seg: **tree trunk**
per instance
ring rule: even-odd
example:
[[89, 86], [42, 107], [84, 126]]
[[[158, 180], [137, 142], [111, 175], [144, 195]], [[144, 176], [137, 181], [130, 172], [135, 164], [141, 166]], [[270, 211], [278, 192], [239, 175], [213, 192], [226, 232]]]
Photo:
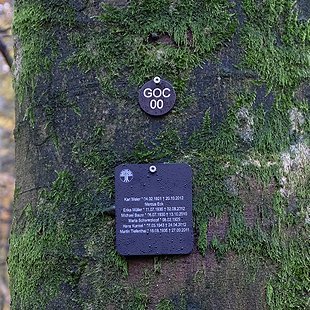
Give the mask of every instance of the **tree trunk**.
[[[16, 143], [16, 189], [13, 226], [10, 241], [9, 268], [13, 309], [272, 309], [307, 308], [307, 224], [309, 220], [309, 90], [309, 1], [273, 0], [216, 1], [198, 0], [145, 0], [135, 1], [115, 0], [97, 1], [15, 0], [14, 32], [16, 37], [15, 86], [17, 100]], [[154, 163], [158, 162], [187, 163], [193, 168], [193, 206], [195, 245], [190, 255], [139, 257], [121, 257], [115, 251], [115, 218], [108, 212], [114, 204], [114, 167], [123, 163]], [[138, 107], [138, 88], [156, 76], [170, 81], [176, 90], [177, 100], [173, 110], [163, 117], [150, 117]]]

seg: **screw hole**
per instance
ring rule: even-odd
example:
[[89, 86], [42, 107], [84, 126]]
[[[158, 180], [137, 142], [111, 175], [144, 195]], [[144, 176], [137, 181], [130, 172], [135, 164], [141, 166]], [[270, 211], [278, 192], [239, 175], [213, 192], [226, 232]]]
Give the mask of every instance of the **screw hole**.
[[153, 81], [157, 84], [159, 84], [161, 80], [160, 77], [155, 77]]
[[151, 173], [155, 173], [157, 169], [156, 166], [152, 165], [153, 166], [150, 166], [149, 170]]

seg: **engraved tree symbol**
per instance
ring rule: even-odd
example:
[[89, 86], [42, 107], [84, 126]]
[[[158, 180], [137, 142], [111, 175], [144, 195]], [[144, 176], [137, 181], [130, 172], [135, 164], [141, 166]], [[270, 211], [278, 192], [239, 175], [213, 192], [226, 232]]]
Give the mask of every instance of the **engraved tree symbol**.
[[120, 176], [121, 180], [126, 183], [130, 182], [132, 180], [133, 176], [133, 175], [132, 171], [128, 169], [125, 169], [121, 171]]

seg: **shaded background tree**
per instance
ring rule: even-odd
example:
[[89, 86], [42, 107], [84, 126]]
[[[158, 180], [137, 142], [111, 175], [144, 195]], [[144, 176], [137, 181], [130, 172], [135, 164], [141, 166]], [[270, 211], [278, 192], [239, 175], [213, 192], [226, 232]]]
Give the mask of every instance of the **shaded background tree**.
[[9, 309], [9, 298], [8, 279], [6, 261], [8, 250], [8, 238], [10, 229], [11, 217], [11, 205], [13, 197], [14, 187], [14, 146], [13, 139], [14, 117], [14, 99], [10, 67], [12, 63], [13, 41], [11, 34], [11, 25], [13, 9], [11, 1], [1, 1], [0, 2], [0, 309]]
[[[15, 4], [14, 31], [16, 36], [15, 89], [18, 103], [16, 119], [16, 194], [9, 260], [12, 302], [13, 309], [267, 309], [305, 308], [307, 303], [308, 264], [307, 229], [309, 205], [309, 82], [309, 4], [305, 1], [276, 0], [212, 1], [159, 0], [137, 1], [77, 1], [17, 0]], [[136, 257], [128, 258], [120, 257], [115, 251], [115, 220], [106, 212], [114, 202], [113, 168], [119, 163], [187, 162], [194, 171], [193, 181], [195, 248], [192, 254], [185, 256]], [[140, 110], [137, 101], [137, 92], [146, 80], [159, 76], [172, 82], [177, 92], [177, 102], [173, 111], [162, 118], [152, 118]]]

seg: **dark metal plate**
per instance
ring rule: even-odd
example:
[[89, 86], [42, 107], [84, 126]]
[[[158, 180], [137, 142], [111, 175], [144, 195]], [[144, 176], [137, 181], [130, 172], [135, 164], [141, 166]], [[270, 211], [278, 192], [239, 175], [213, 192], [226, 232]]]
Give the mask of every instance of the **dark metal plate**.
[[140, 106], [144, 111], [150, 115], [155, 116], [160, 116], [165, 114], [169, 112], [173, 107], [175, 103], [176, 99], [176, 94], [172, 86], [169, 82], [159, 78], [160, 77], [157, 77], [143, 85], [139, 92], [139, 102]]
[[193, 247], [192, 200], [192, 171], [190, 166], [186, 164], [125, 164], [116, 167], [115, 172], [116, 206], [116, 243], [117, 251], [122, 255], [150, 255], [173, 254], [187, 254], [191, 252]]

